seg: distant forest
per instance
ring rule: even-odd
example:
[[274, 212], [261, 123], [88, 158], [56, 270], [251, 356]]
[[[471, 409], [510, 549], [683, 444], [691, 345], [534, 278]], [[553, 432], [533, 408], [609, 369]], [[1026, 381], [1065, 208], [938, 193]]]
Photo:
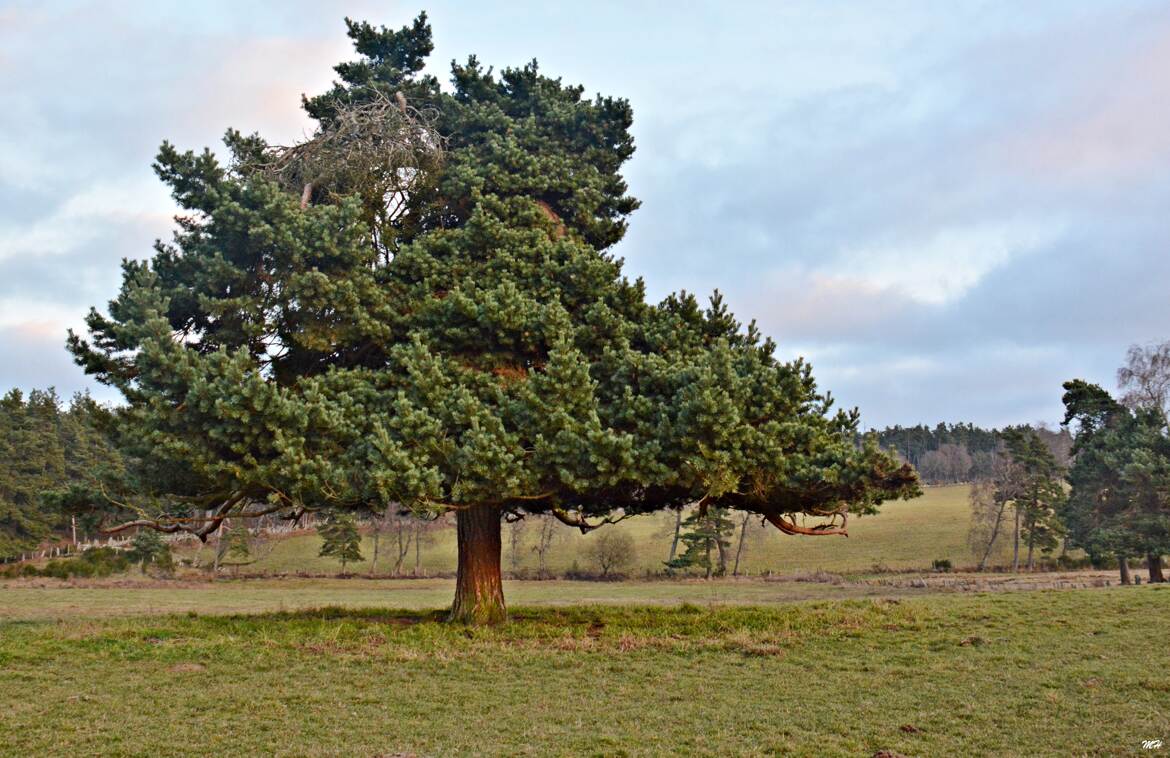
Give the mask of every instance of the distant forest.
[[912, 464], [918, 471], [925, 484], [949, 484], [987, 479], [992, 475], [997, 458], [1005, 454], [1004, 434], [1013, 429], [1032, 429], [1039, 435], [1061, 466], [1067, 466], [1074, 438], [1066, 428], [1054, 429], [1040, 425], [1028, 425], [998, 429], [985, 429], [969, 423], [939, 424], [933, 427], [923, 425], [904, 427], [899, 425], [871, 431], [883, 448], [893, 448], [900, 458]]

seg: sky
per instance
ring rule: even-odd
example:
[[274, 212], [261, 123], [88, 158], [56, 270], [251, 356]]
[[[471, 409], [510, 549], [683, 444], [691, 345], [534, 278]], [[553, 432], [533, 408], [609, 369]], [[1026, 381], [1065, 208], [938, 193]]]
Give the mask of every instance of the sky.
[[986, 426], [1061, 420], [1061, 382], [1082, 377], [1111, 389], [1126, 347], [1170, 338], [1170, 2], [946, 2], [589, 3], [393, 2], [0, 2], [0, 389], [54, 386], [65, 395], [87, 388], [104, 401], [117, 397], [85, 376], [64, 349], [65, 332], [117, 294], [121, 258], [148, 259], [154, 239], [170, 237], [175, 206], [149, 166], [164, 138], [183, 148], [215, 147], [229, 125], [285, 144], [304, 137], [312, 126], [299, 107], [300, 96], [326, 90], [335, 64], [355, 57], [344, 33], [343, 16], [399, 28], [425, 7], [436, 43], [430, 70], [445, 81], [450, 61], [473, 53], [497, 68], [538, 60], [543, 71], [594, 91], [631, 100], [637, 151], [624, 172], [641, 206], [616, 251], [656, 300], [673, 291], [722, 292], [733, 311], [775, 339], [784, 358], [803, 356], [841, 405], [860, 408], [864, 426], [969, 421]]

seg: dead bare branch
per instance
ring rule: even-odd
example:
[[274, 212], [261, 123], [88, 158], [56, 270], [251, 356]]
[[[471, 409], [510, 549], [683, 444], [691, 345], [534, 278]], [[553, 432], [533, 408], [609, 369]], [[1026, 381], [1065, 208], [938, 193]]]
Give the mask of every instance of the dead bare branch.
[[553, 516], [566, 525], [577, 528], [584, 534], [605, 525], [618, 523], [633, 515], [624, 513], [619, 516], [610, 515], [595, 523], [589, 523], [584, 515], [577, 513], [571, 513], [561, 508], [554, 508], [550, 512]]
[[437, 129], [438, 112], [435, 108], [414, 108], [399, 91], [391, 98], [383, 95], [358, 103], [338, 103], [333, 117], [309, 139], [291, 146], [269, 146], [258, 161], [252, 161], [246, 168], [258, 171], [299, 195], [302, 208], [307, 208], [314, 199], [358, 193], [369, 207], [377, 209], [380, 222], [396, 220], [406, 209], [406, 199], [416, 187], [443, 159], [444, 141]]

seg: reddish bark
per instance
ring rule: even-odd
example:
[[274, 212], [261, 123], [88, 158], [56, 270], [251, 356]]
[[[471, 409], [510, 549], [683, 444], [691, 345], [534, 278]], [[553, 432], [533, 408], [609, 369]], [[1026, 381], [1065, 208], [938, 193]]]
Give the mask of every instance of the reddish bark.
[[786, 517], [781, 514], [762, 514], [767, 521], [784, 533], [789, 535], [822, 536], [836, 535], [847, 536], [847, 515], [843, 512], [825, 514], [835, 516], [840, 515], [842, 519], [840, 524], [833, 522], [821, 524], [811, 527], [806, 527], [796, 524], [794, 517]]
[[456, 591], [450, 619], [456, 622], [471, 624], [490, 624], [506, 621], [506, 612], [501, 579], [501, 510], [486, 505], [457, 510], [458, 567]]

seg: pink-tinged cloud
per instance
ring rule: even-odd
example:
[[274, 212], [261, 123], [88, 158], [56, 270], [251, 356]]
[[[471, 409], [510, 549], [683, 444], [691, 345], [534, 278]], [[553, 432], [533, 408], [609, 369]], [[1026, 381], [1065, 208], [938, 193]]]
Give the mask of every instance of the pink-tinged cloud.
[[18, 340], [33, 342], [59, 338], [63, 339], [65, 332], [60, 322], [45, 320], [34, 320], [14, 323], [7, 327], [14, 338]]
[[300, 107], [302, 94], [317, 94], [329, 89], [333, 76], [331, 67], [337, 62], [353, 57], [350, 45], [339, 28], [323, 29], [321, 38], [270, 37], [226, 40], [222, 42], [215, 67], [204, 71], [186, 73], [183, 85], [190, 94], [194, 117], [207, 127], [221, 130], [231, 126], [247, 133], [257, 131], [273, 142], [292, 142], [302, 139], [314, 124]]
[[827, 341], [858, 338], [886, 325], [895, 326], [917, 310], [897, 288], [879, 285], [863, 279], [811, 271], [788, 269], [772, 276], [761, 286], [739, 292], [740, 311], [752, 314], [766, 332], [787, 343], [806, 340]]
[[1170, 154], [1170, 12], [1153, 22], [1156, 27], [1134, 42], [1135, 46], [1110, 64], [1089, 73], [1063, 99], [1034, 122], [1019, 124], [1019, 134], [1005, 140], [997, 150], [1004, 166], [1055, 182], [1079, 181], [1086, 182], [1124, 181], [1161, 173]]

